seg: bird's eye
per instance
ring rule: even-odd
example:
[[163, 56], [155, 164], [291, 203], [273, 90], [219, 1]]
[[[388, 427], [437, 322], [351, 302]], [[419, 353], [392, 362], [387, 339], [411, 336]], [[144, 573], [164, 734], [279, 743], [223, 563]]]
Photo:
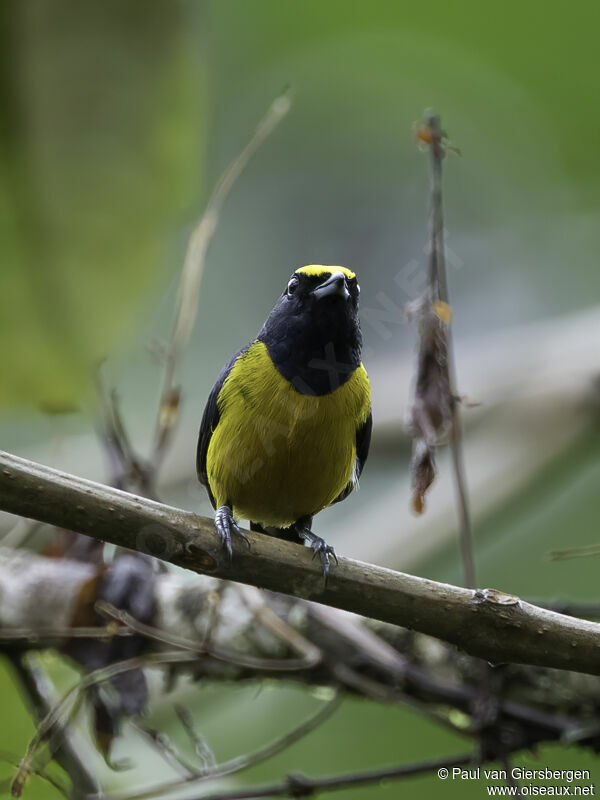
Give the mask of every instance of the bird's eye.
[[296, 289], [298, 285], [298, 279], [294, 276], [289, 282], [287, 287], [287, 291], [288, 295], [291, 295]]

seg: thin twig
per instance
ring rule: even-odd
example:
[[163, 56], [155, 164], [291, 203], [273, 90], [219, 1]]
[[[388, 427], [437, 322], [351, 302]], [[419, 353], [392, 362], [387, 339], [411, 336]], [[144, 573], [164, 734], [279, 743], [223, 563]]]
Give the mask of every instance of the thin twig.
[[135, 794], [127, 793], [109, 796], [104, 800], [149, 800], [186, 786], [191, 787], [200, 782], [223, 777], [253, 767], [274, 757], [288, 748], [323, 724], [339, 707], [343, 699], [342, 695], [336, 694], [333, 699], [326, 703], [314, 714], [279, 738], [250, 754], [235, 757], [229, 760], [205, 769], [199, 775], [181, 780], [166, 782], [154, 787], [148, 791]]
[[312, 643], [275, 613], [272, 608], [268, 606], [264, 599], [264, 595], [254, 587], [242, 585], [238, 588], [238, 595], [247, 606], [251, 608], [255, 616], [259, 618], [264, 627], [268, 629], [291, 647], [313, 667], [320, 662], [322, 657], [320, 650]]
[[205, 737], [200, 734], [196, 729], [192, 715], [189, 709], [177, 703], [175, 703], [174, 708], [183, 728], [193, 745], [196, 755], [202, 760], [203, 764], [201, 771], [216, 766], [216, 761], [215, 756]]
[[134, 730], [151, 745], [167, 764], [181, 775], [184, 779], [188, 779], [198, 775], [201, 770], [197, 767], [186, 760], [182, 756], [166, 735], [160, 731], [150, 727], [137, 721], [130, 720], [129, 723]]
[[437, 724], [463, 736], [473, 736], [471, 729], [458, 727], [434, 705], [432, 709], [427, 703], [416, 699], [394, 686], [390, 687], [356, 671], [343, 663], [335, 663], [331, 670], [342, 684], [357, 691], [362, 695], [383, 703], [397, 703], [415, 710]]
[[202, 796], [202, 800], [257, 800], [261, 798], [282, 797], [296, 798], [313, 796], [322, 792], [353, 788], [380, 783], [387, 780], [394, 780], [426, 774], [445, 769], [449, 770], [472, 763], [474, 756], [470, 754], [427, 761], [413, 764], [318, 779], [309, 778], [301, 775], [291, 775], [282, 783], [258, 786], [245, 789], [221, 792]]
[[174, 382], [175, 371], [182, 352], [191, 334], [196, 319], [200, 286], [204, 271], [207, 252], [215, 232], [222, 207], [231, 189], [253, 155], [291, 108], [290, 94], [286, 91], [274, 100], [257, 127], [253, 136], [243, 149], [229, 165], [217, 183], [209, 199], [202, 217], [191, 234], [180, 280], [177, 313], [170, 341], [166, 348], [164, 374], [156, 428], [153, 454], [151, 462], [155, 471], [159, 467], [178, 416], [180, 393]]
[[[431, 135], [430, 153], [431, 157], [431, 237], [429, 267], [429, 284], [432, 295], [431, 300], [432, 304], [440, 302], [449, 307], [449, 300], [445, 262], [445, 254], [442, 185], [442, 163], [445, 153], [440, 117], [430, 113], [426, 117], [426, 123]], [[450, 443], [460, 522], [460, 537], [465, 586], [475, 589], [476, 583], [472, 547], [472, 537], [470, 516], [463, 459], [461, 430], [456, 388], [456, 383], [450, 319], [446, 327], [449, 381], [452, 398], [451, 408], [452, 412], [451, 438]]]
[[275, 659], [271, 658], [259, 658], [246, 653], [223, 649], [213, 644], [203, 649], [199, 642], [172, 634], [139, 621], [126, 612], [118, 609], [104, 601], [98, 601], [95, 608], [101, 613], [109, 616], [139, 634], [168, 645], [192, 652], [197, 656], [204, 655], [242, 667], [264, 671], [295, 671], [314, 667], [320, 661], [320, 654], [316, 648], [311, 652], [300, 658]]
[[0, 642], [15, 642], [29, 647], [35, 643], [38, 647], [42, 645], [51, 646], [61, 643], [65, 640], [82, 638], [89, 639], [109, 639], [115, 636], [124, 637], [132, 637], [132, 631], [126, 627], [111, 624], [100, 627], [95, 627], [35, 628], [0, 628]]
[[[100, 786], [94, 772], [89, 766], [89, 754], [82, 751], [81, 742], [76, 732], [66, 730], [55, 738], [54, 746], [57, 761], [61, 764], [71, 779], [73, 786], [73, 798], [97, 792]], [[22, 682], [24, 688], [33, 707], [35, 717], [41, 726], [52, 710], [56, 701], [54, 689], [38, 658], [33, 654], [29, 653], [13, 659], [13, 663]], [[22, 790], [31, 774], [42, 774], [42, 770], [33, 764], [33, 759], [27, 761], [23, 760], [17, 764], [18, 769], [16, 777], [12, 780], [12, 793], [18, 795], [18, 789]]]
[[110, 465], [110, 483], [118, 488], [125, 489], [136, 488], [142, 491], [145, 496], [157, 499], [154, 484], [154, 469], [149, 465], [144, 463], [141, 457], [135, 452], [125, 426], [121, 412], [118, 395], [115, 389], [108, 390], [105, 385], [100, 368], [96, 374], [97, 395], [100, 406], [101, 425], [100, 438], [106, 450]]
[[359, 672], [351, 667], [347, 664], [340, 661], [333, 664], [331, 668], [333, 674], [340, 684], [353, 689], [363, 696], [379, 702], [387, 703], [391, 702], [394, 697], [394, 691], [387, 686]]

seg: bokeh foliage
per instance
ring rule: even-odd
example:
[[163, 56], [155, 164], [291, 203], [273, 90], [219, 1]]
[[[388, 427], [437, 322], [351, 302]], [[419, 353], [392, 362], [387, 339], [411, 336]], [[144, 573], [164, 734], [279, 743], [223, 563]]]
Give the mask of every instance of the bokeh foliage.
[[204, 68], [197, 36], [191, 40], [184, 3], [132, 3], [29, 0], [3, 3], [0, 9], [0, 106], [0, 236], [3, 264], [0, 274], [0, 335], [4, 351], [0, 406], [40, 406], [49, 410], [67, 409], [78, 403], [89, 384], [93, 363], [111, 353], [130, 337], [156, 283], [165, 252], [165, 236], [200, 184], [205, 116]]

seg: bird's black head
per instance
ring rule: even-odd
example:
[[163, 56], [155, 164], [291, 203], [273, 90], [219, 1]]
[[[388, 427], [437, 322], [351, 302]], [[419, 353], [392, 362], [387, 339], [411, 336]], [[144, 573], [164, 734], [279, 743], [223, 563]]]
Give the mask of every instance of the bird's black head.
[[302, 394], [323, 395], [332, 392], [345, 382], [359, 365], [362, 340], [358, 316], [358, 301], [360, 290], [354, 273], [344, 267], [312, 265], [296, 270], [265, 323], [257, 339], [265, 344], [274, 363], [281, 374]]

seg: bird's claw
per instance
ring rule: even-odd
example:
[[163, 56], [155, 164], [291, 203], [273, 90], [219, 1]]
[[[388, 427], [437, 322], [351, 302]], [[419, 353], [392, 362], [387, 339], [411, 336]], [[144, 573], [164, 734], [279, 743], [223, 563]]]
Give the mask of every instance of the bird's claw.
[[232, 532], [239, 536], [246, 544], [250, 550], [250, 543], [248, 538], [244, 532], [235, 521], [232, 510], [229, 506], [220, 506], [215, 513], [215, 525], [224, 547], [228, 554], [229, 560], [232, 560], [232, 551], [231, 536]]
[[309, 531], [303, 531], [299, 534], [309, 545], [313, 551], [313, 561], [318, 555], [320, 558], [326, 582], [329, 574], [331, 564], [330, 557], [335, 560], [336, 565], [339, 563], [334, 548], [326, 543], [324, 539], [316, 535]]

